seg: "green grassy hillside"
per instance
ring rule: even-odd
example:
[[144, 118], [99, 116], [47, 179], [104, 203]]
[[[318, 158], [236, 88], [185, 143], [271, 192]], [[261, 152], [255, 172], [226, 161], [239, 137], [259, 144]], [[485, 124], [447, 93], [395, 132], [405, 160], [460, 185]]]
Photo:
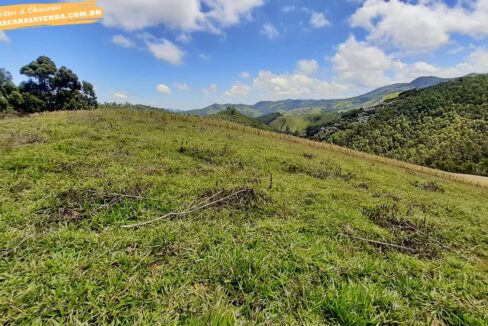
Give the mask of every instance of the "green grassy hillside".
[[[340, 115], [339, 113], [331, 112], [323, 112], [320, 113], [296, 115], [285, 113], [286, 114], [276, 115], [275, 113], [275, 119], [267, 123], [272, 129], [283, 132], [288, 131], [294, 133], [300, 134], [304, 134], [306, 129], [315, 126], [320, 126], [325, 124], [330, 123], [339, 119]], [[272, 116], [272, 115], [256, 118], [262, 121], [266, 121], [268, 116]]]
[[479, 75], [474, 77], [461, 78], [422, 90], [404, 93], [372, 110], [346, 112], [341, 120], [326, 124], [325, 129], [315, 131], [314, 138], [349, 147], [358, 150], [402, 160], [447, 171], [488, 176], [488, 75]]
[[[488, 192], [485, 188], [433, 175], [442, 173], [372, 157], [331, 146], [221, 121], [166, 113], [115, 110], [49, 113], [0, 121], [0, 324], [215, 324], [306, 324], [355, 325], [378, 324], [487, 325], [488, 319]], [[149, 224], [131, 229], [127, 226], [157, 219]]]
[[271, 130], [271, 127], [263, 123], [257, 119], [251, 118], [238, 111], [238, 110], [232, 107], [230, 107], [225, 110], [209, 116], [210, 118], [236, 123], [247, 126], [265, 130]]

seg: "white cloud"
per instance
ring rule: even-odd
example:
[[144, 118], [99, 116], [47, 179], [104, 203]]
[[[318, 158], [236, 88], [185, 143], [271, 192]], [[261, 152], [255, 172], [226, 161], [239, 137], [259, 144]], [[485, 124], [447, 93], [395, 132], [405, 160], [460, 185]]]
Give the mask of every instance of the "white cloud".
[[320, 67], [317, 61], [315, 60], [301, 60], [297, 63], [297, 67], [296, 69], [297, 73], [305, 75], [312, 75], [316, 73], [319, 69]]
[[192, 40], [192, 36], [188, 33], [181, 33], [177, 36], [177, 40], [180, 42], [184, 43], [188, 43]]
[[217, 85], [213, 83], [207, 87], [202, 89], [202, 93], [206, 96], [217, 93], [218, 89]]
[[9, 43], [10, 43], [10, 39], [4, 31], [0, 31], [0, 42]]
[[288, 5], [283, 7], [282, 8], [282, 12], [284, 13], [288, 13], [293, 11], [296, 10], [296, 7], [292, 5]]
[[171, 94], [171, 90], [167, 85], [163, 84], [160, 84], [156, 86], [156, 88], [157, 92], [167, 95]]
[[246, 72], [242, 72], [241, 74], [240, 72], [240, 77], [246, 79], [250, 78], [250, 74]]
[[135, 46], [135, 43], [122, 35], [115, 35], [112, 39], [112, 41], [113, 43], [126, 48], [130, 48]]
[[191, 88], [188, 84], [184, 83], [176, 83], [175, 86], [178, 90], [185, 91], [187, 91], [191, 89]]
[[397, 82], [409, 82], [421, 76], [458, 77], [471, 73], [488, 73], [488, 51], [483, 48], [476, 48], [460, 63], [452, 67], [440, 67], [424, 61], [420, 61], [407, 63], [387, 54], [378, 48], [365, 42], [360, 42], [351, 36], [348, 40], [340, 45], [334, 57], [331, 59], [336, 77], [341, 83], [357, 88], [370, 88], [383, 86]]
[[290, 74], [275, 74], [270, 71], [260, 71], [258, 75], [253, 82], [253, 88], [262, 92], [265, 98], [271, 99], [296, 98], [330, 98], [346, 90], [344, 86], [336, 83], [332, 83], [298, 73]]
[[239, 96], [245, 96], [249, 94], [251, 90], [251, 87], [240, 82], [236, 82], [231, 88], [231, 89], [225, 92], [225, 95], [230, 97]]
[[262, 5], [264, 1], [260, 0], [147, 0], [99, 0], [99, 5], [105, 9], [105, 16], [103, 23], [107, 26], [120, 27], [128, 31], [142, 30], [149, 27], [155, 27], [164, 25], [172, 29], [188, 32], [199, 31], [219, 32], [221, 28], [239, 23], [244, 18], [249, 18], [253, 9]]
[[450, 7], [439, 0], [422, 0], [417, 3], [405, 2], [397, 0], [386, 1], [382, 0], [367, 0], [354, 14], [351, 19], [351, 26], [356, 27], [361, 27], [369, 31], [368, 40], [381, 44], [393, 45], [404, 50], [413, 52], [424, 51], [430, 51], [441, 47], [449, 43], [451, 34], [456, 33], [478, 38], [488, 36], [488, 0], [471, 0], [459, 1], [456, 6]]
[[440, 76], [450, 77], [454, 77], [466, 75], [472, 73], [488, 73], [488, 50], [481, 48], [477, 48], [472, 51], [465, 60], [464, 62], [457, 64], [454, 68], [446, 69], [440, 72]]
[[439, 68], [433, 65], [423, 61], [417, 62], [410, 64], [406, 64], [400, 61], [396, 61], [394, 69], [395, 77], [395, 81], [402, 82], [409, 82], [419, 77], [426, 76], [434, 76], [443, 77]]
[[126, 93], [120, 92], [115, 92], [112, 94], [113, 98], [121, 100], [125, 100], [128, 99], [128, 95]]
[[178, 65], [182, 64], [184, 56], [184, 52], [181, 50], [174, 44], [170, 41], [165, 39], [161, 40], [155, 40], [148, 38], [146, 40], [146, 44], [151, 53], [159, 60], [163, 60], [169, 63], [174, 65]]
[[272, 40], [278, 37], [279, 35], [279, 33], [275, 26], [270, 23], [265, 23], [267, 24], [264, 24], [260, 32], [260, 34], [266, 37], [271, 40]]
[[237, 81], [225, 92], [225, 96], [238, 96], [247, 101], [265, 100], [281, 100], [289, 98], [305, 98], [314, 99], [343, 98], [364, 93], [374, 88], [400, 82], [409, 82], [421, 76], [457, 77], [472, 73], [488, 73], [488, 50], [481, 48], [477, 48], [460, 63], [452, 67], [440, 67], [424, 61], [404, 62], [365, 42], [359, 42], [352, 36], [339, 46], [336, 55], [331, 59], [335, 76], [325, 80], [312, 76], [320, 68], [316, 60], [302, 60], [298, 62], [294, 73], [277, 73], [267, 70], [261, 70], [251, 84], [247, 84]]
[[331, 25], [330, 24], [330, 22], [328, 21], [323, 13], [313, 12], [310, 21], [310, 25], [315, 28], [320, 28]]
[[364, 42], [359, 42], [352, 36], [344, 43], [340, 44], [337, 52], [332, 59], [333, 68], [339, 77], [341, 81], [355, 85], [359, 87], [373, 87], [387, 84], [390, 80], [386, 74], [386, 72], [394, 67], [394, 60], [378, 48], [370, 45]]

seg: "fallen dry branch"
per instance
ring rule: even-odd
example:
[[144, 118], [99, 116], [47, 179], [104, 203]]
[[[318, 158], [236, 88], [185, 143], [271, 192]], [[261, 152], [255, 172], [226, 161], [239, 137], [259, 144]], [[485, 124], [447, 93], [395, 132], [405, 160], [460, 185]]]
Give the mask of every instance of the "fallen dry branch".
[[[453, 253], [454, 253], [460, 257], [468, 261], [470, 260], [469, 258], [458, 252], [454, 249], [450, 247], [435, 239], [431, 239], [433, 238], [429, 239], [433, 241], [436, 243], [442, 248], [446, 250], [451, 251]], [[422, 234], [424, 234], [423, 232]]]
[[[121, 198], [137, 199], [140, 200], [150, 200], [148, 199], [150, 198], [141, 196], [124, 194], [116, 193], [105, 193], [106, 196], [109, 196]], [[95, 194], [99, 194], [95, 191], [92, 190], [88, 192]]]
[[197, 204], [195, 205], [191, 205], [186, 211], [178, 212], [171, 212], [155, 219], [140, 223], [128, 225], [123, 225], [122, 228], [136, 228], [148, 225], [171, 217], [182, 216], [188, 215], [198, 211], [203, 210], [209, 207], [214, 206], [220, 203], [224, 203], [233, 198], [238, 196], [240, 194], [245, 193], [250, 191], [250, 188], [242, 188], [225, 197], [216, 200], [210, 201], [215, 198], [223, 192], [220, 192], [210, 197], [206, 198]]
[[346, 233], [346, 235], [353, 239], [359, 240], [364, 242], [368, 242], [377, 245], [390, 247], [409, 252], [414, 253], [415, 253], [418, 251], [412, 248], [398, 245], [390, 243], [383, 242], [369, 239], [353, 236], [349, 234]]
[[24, 238], [13, 248], [11, 249], [1, 249], [0, 251], [4, 252], [0, 255], [0, 257], [4, 257], [9, 255], [12, 254], [16, 254], [18, 250], [26, 241], [30, 239], [30, 236], [28, 236]]

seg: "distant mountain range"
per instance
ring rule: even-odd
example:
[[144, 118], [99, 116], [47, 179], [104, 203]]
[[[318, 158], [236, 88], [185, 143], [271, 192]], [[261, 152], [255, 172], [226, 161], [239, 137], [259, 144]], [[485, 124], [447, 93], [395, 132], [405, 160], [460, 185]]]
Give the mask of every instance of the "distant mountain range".
[[285, 113], [289, 115], [299, 115], [308, 114], [311, 112], [336, 112], [354, 109], [372, 107], [381, 103], [387, 99], [396, 97], [399, 93], [410, 90], [427, 88], [450, 80], [446, 78], [440, 78], [432, 76], [427, 76], [418, 78], [409, 83], [398, 83], [382, 87], [362, 95], [345, 99], [315, 100], [297, 99], [299, 100], [265, 101], [259, 102], [253, 105], [237, 104], [214, 104], [202, 109], [188, 111], [184, 112], [191, 115], [206, 116], [214, 114], [222, 111], [229, 107], [233, 107], [240, 112], [250, 117], [258, 117], [274, 113]]

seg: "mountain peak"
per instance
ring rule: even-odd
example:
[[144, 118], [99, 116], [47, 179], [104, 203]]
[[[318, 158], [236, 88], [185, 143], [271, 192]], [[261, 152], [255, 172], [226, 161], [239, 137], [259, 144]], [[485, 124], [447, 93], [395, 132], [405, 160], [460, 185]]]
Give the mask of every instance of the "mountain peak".
[[410, 85], [417, 89], [422, 88], [426, 88], [432, 86], [433, 86], [442, 82], [448, 81], [450, 79], [445, 78], [441, 78], [434, 76], [423, 76], [413, 80], [410, 84]]

